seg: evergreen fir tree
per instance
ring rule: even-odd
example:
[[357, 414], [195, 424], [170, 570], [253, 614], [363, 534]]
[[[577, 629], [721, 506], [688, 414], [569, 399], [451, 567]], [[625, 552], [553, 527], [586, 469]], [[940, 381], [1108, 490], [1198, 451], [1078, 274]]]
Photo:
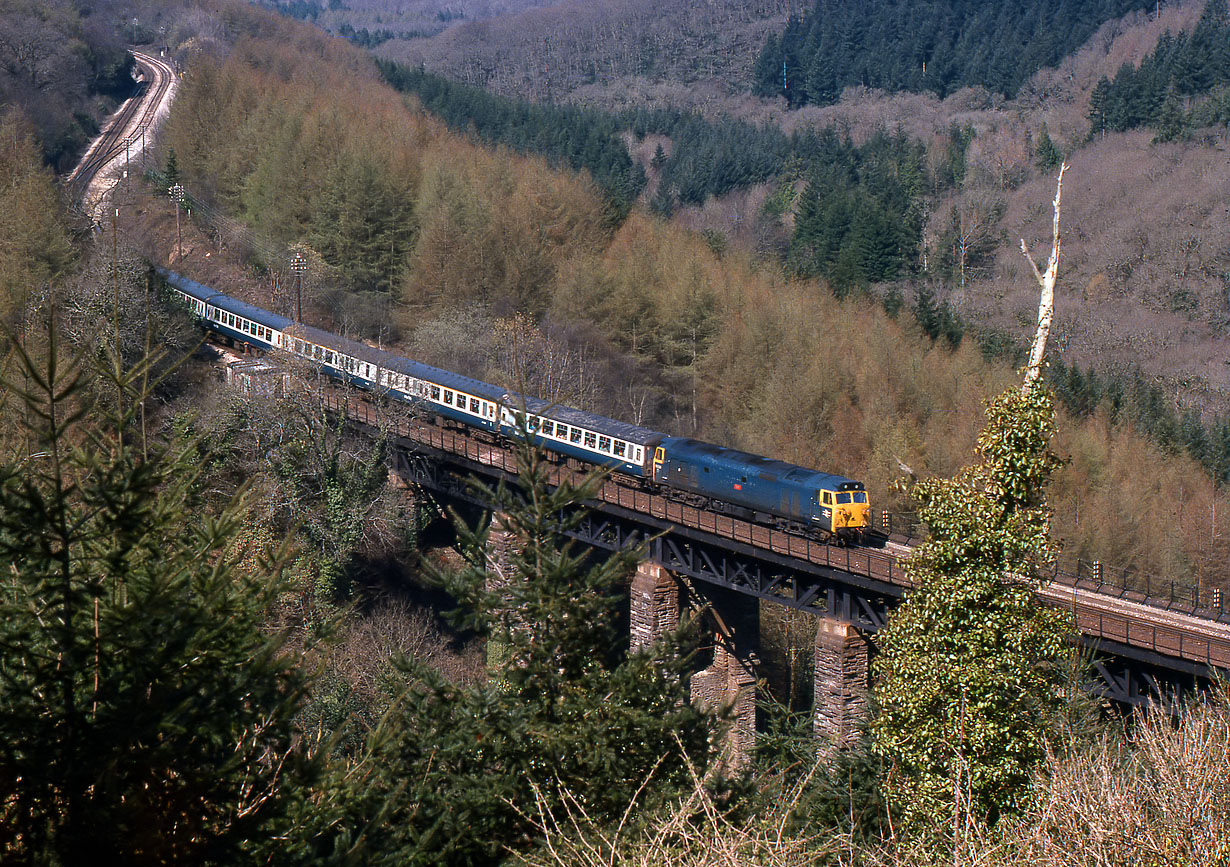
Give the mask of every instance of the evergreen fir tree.
[[915, 319], [925, 334], [933, 340], [937, 338], [941, 332], [942, 322], [939, 308], [936, 302], [934, 293], [928, 284], [924, 283], [917, 288], [913, 309]]
[[1091, 122], [1089, 136], [1090, 140], [1096, 137], [1105, 135], [1107, 130], [1106, 111], [1111, 84], [1108, 78], [1104, 76], [1097, 83], [1090, 96], [1090, 106], [1087, 116]]
[[713, 721], [689, 702], [689, 649], [677, 634], [650, 652], [628, 654], [619, 625], [620, 588], [636, 558], [631, 551], [595, 561], [564, 534], [582, 518], [576, 505], [592, 496], [600, 478], [553, 488], [547, 483], [550, 466], [536, 448], [521, 444], [516, 485], [482, 493], [502, 512], [501, 527], [517, 539], [499, 587], [490, 586], [486, 546], [491, 530], [457, 526], [467, 565], [459, 574], [439, 576], [462, 606], [459, 624], [487, 635], [505, 650], [491, 664], [487, 683], [461, 689], [409, 664], [417, 683], [390, 719], [376, 752], [380, 797], [391, 796], [389, 863], [430, 865], [489, 863], [532, 841], [538, 810], [559, 811], [566, 800], [598, 823], [620, 820], [648, 779], [656, 798], [688, 785], [690, 767], [703, 775], [712, 755]]
[[1044, 123], [1035, 148], [1036, 163], [1041, 170], [1048, 170], [1056, 167], [1063, 161], [1063, 154], [1051, 139], [1047, 128]]
[[165, 163], [164, 171], [167, 187], [180, 183], [180, 173], [178, 165], [176, 153], [174, 149], [169, 147]]
[[1166, 98], [1159, 112], [1156, 122], [1157, 133], [1154, 142], [1169, 142], [1179, 140], [1185, 136], [1187, 127], [1186, 116], [1181, 99], [1172, 87]]
[[24, 403], [28, 424], [14, 454], [0, 463], [0, 843], [7, 864], [64, 864], [269, 863], [294, 851], [292, 823], [311, 815], [305, 799], [315, 766], [295, 746], [294, 716], [301, 705], [307, 681], [264, 630], [266, 609], [279, 587], [276, 564], [241, 570], [238, 563], [257, 559], [234, 542], [243, 514], [237, 503], [214, 517], [197, 512], [200, 465], [174, 450], [144, 461], [123, 437], [147, 367], [107, 375], [106, 390], [126, 393], [127, 415], [90, 401], [89, 374], [83, 364], [93, 345], [67, 363], [51, 326], [43, 363], [16, 347], [21, 382], [7, 382], [8, 392]]

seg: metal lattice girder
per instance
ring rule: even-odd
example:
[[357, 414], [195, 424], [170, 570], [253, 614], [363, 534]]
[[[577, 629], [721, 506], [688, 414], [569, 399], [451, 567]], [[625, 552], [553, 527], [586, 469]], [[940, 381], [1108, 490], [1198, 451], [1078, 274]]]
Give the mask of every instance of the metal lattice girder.
[[[870, 632], [883, 627], [889, 609], [903, 592], [901, 587], [830, 567], [792, 560], [782, 555], [604, 502], [587, 502], [585, 516], [566, 534], [590, 546], [609, 551], [644, 546], [646, 556], [677, 574], [806, 611], [845, 620]], [[394, 469], [400, 476], [437, 494], [488, 508], [493, 504], [479, 501], [469, 480], [474, 475], [496, 482], [512, 478], [497, 468], [469, 461], [447, 452], [436, 452], [411, 441], [398, 441], [393, 450]]]
[[[681, 577], [731, 589], [756, 598], [848, 622], [869, 633], [879, 630], [903, 593], [903, 587], [835, 567], [815, 564], [605, 502], [584, 503], [586, 513], [567, 535], [597, 549], [612, 551], [642, 547], [646, 556]], [[1078, 642], [1093, 652], [1089, 691], [1118, 703], [1136, 705], [1173, 703], [1176, 689], [1186, 689], [1211, 677], [1210, 667], [1152, 649], [1082, 634]], [[471, 479], [480, 478], [492, 484], [516, 478], [505, 470], [425, 446], [413, 440], [397, 438], [391, 453], [393, 468], [400, 476], [442, 497], [488, 509], [494, 504], [482, 500]]]
[[1213, 675], [1208, 667], [1198, 663], [1191, 663], [1129, 645], [1083, 636], [1078, 643], [1092, 654], [1089, 672], [1091, 682], [1086, 685], [1087, 690], [1117, 703], [1135, 706], [1153, 705], [1172, 711], [1177, 707], [1178, 697], [1182, 692], [1189, 692], [1199, 683], [1208, 681]]

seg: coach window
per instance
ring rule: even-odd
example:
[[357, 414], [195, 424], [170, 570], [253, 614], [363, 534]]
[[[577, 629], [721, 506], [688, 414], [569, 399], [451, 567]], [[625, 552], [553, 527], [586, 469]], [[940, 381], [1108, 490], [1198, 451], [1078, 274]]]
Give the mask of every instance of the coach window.
[[609, 451], [611, 442], [610, 438], [605, 436], [599, 438], [598, 443], [598, 449], [601, 451]]
[[570, 431], [570, 442], [575, 443], [581, 443], [582, 432], [580, 428], [573, 427]]
[[595, 434], [590, 432], [585, 432], [585, 438], [584, 443], [587, 448], [594, 448], [595, 444], [596, 436]]
[[454, 393], [449, 390], [444, 390], [444, 403], [449, 405], [453, 405]]
[[544, 435], [553, 435], [554, 429], [554, 422], [546, 419], [541, 420], [540, 432]]
[[614, 455], [621, 458], [625, 456], [625, 443], [621, 441], [615, 441], [613, 451]]

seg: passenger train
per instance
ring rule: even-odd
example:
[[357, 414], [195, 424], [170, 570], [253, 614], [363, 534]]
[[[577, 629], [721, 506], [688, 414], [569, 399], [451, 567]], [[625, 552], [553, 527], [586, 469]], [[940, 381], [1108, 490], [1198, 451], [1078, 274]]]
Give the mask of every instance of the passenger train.
[[867, 531], [869, 504], [864, 485], [854, 480], [692, 439], [668, 436], [648, 428], [559, 405], [411, 360], [280, 316], [163, 269], [158, 269], [176, 299], [185, 305], [201, 326], [237, 344], [264, 351], [283, 352], [307, 361], [327, 375], [416, 406], [449, 421], [504, 437], [516, 437], [524, 411], [524, 426], [548, 453], [574, 458], [630, 476], [649, 488], [681, 502], [829, 541], [860, 542]]

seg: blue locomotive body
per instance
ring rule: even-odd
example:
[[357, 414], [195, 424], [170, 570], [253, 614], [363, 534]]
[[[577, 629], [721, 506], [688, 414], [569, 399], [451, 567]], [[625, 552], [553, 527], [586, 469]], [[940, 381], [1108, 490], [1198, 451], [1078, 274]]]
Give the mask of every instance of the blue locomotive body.
[[735, 513], [758, 522], [770, 521], [792, 529], [814, 530], [844, 538], [857, 539], [866, 523], [867, 497], [862, 484], [848, 478], [815, 470], [689, 438], [665, 438], [657, 448], [651, 470], [654, 482], [691, 494], [708, 507]]
[[555, 404], [422, 363], [300, 323], [239, 300], [163, 269], [158, 271], [202, 326], [236, 343], [264, 351], [281, 351], [329, 376], [412, 405], [428, 415], [512, 438], [525, 431], [548, 452], [598, 465], [644, 480], [673, 497], [763, 523], [850, 540], [858, 539], [868, 520], [867, 494], [861, 482], [688, 438], [668, 437], [651, 429]]

